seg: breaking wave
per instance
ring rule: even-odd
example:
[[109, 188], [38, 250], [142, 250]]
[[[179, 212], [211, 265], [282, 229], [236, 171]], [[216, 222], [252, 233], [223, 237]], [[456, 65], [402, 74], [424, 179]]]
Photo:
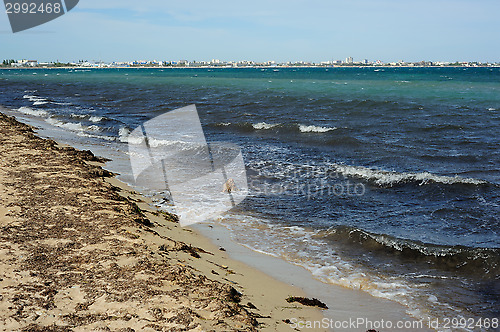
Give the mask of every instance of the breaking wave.
[[377, 234], [365, 231], [354, 227], [342, 226], [338, 226], [319, 233], [318, 238], [349, 243], [357, 246], [360, 245], [371, 251], [380, 251], [385, 252], [393, 257], [394, 255], [410, 259], [415, 262], [420, 261], [429, 263], [431, 261], [444, 270], [461, 271], [471, 273], [478, 273], [494, 277], [500, 274], [500, 249], [490, 248], [475, 248], [463, 246], [450, 246], [430, 244], [422, 242], [398, 238], [384, 234]]
[[102, 131], [102, 128], [96, 125], [85, 126], [80, 122], [68, 122], [62, 121], [53, 117], [46, 118], [46, 122], [54, 126], [65, 129], [78, 132], [86, 132], [84, 131], [93, 132], [98, 132]]
[[48, 112], [44, 110], [33, 109], [29, 107], [23, 106], [18, 109], [18, 112], [28, 115], [36, 116], [39, 117], [43, 117], [48, 115]]
[[483, 185], [489, 183], [483, 180], [471, 178], [466, 178], [455, 175], [456, 176], [450, 176], [438, 175], [427, 172], [411, 173], [403, 173], [391, 171], [376, 170], [361, 166], [333, 165], [332, 167], [334, 171], [345, 176], [358, 178], [372, 183], [379, 186], [386, 187], [391, 187], [395, 185], [410, 183], [414, 183], [420, 185], [424, 185], [432, 183], [438, 183], [451, 185], [455, 184], [476, 185]]
[[222, 122], [214, 125], [220, 127], [234, 127], [244, 131], [263, 130], [267, 130], [275, 128], [285, 132], [291, 132], [312, 133], [324, 133], [332, 131], [338, 128], [334, 127], [326, 127], [311, 125], [295, 124], [271, 123], [263, 122], [253, 123], [245, 122], [241, 123]]
[[305, 125], [299, 124], [299, 131], [304, 133], [308, 133], [312, 132], [317, 133], [323, 133], [331, 131], [337, 129], [336, 127], [324, 127], [312, 125]]
[[279, 125], [277, 124], [269, 124], [265, 122], [259, 122], [261, 123], [253, 124], [252, 123], [253, 128], [257, 130], [265, 129], [263, 130], [265, 130], [273, 128]]

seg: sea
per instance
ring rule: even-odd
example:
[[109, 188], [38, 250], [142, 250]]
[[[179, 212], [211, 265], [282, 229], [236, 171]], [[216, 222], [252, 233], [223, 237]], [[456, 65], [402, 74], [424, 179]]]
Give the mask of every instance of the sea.
[[[200, 68], [18, 69], [0, 70], [0, 103], [19, 119], [34, 125], [55, 138], [113, 160], [106, 165], [126, 182], [133, 184], [126, 135], [143, 123], [169, 111], [195, 104], [207, 142], [229, 142], [241, 148], [250, 192], [239, 205], [214, 221], [228, 229], [233, 239], [253, 250], [278, 257], [307, 269], [313, 277], [325, 283], [363, 291], [371, 295], [400, 303], [410, 315], [418, 319], [454, 318], [476, 323], [500, 318], [500, 68], [438, 67], [369, 67], [277, 68]], [[166, 192], [150, 192], [142, 188], [167, 210], [173, 207]], [[495, 326], [468, 325], [451, 330], [462, 331], [492, 330]]]

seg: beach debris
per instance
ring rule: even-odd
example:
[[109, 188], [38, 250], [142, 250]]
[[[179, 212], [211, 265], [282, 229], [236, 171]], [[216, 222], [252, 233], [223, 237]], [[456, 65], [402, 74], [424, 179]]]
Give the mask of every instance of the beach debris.
[[144, 215], [143, 211], [139, 208], [137, 204], [133, 202], [130, 202], [129, 207], [130, 205], [131, 212], [137, 216], [134, 220], [138, 223], [139, 223], [146, 226], [151, 226], [153, 225], [149, 219]]
[[188, 253], [193, 257], [197, 258], [201, 258], [202, 257], [198, 254], [200, 253], [204, 253], [211, 254], [211, 253], [206, 251], [203, 249], [196, 247], [194, 247], [188, 244], [180, 242], [177, 242], [172, 250], [175, 251], [182, 251]]
[[224, 183], [223, 188], [223, 192], [226, 193], [232, 193], [230, 192], [235, 191], [236, 188], [234, 180], [231, 178], [230, 178]]
[[158, 250], [164, 252], [168, 254], [168, 247], [164, 244], [163, 244], [159, 246]]
[[165, 211], [161, 211], [161, 210], [157, 212], [162, 215], [166, 221], [172, 222], [175, 223], [179, 223], [179, 217], [176, 215]]
[[257, 309], [257, 307], [253, 304], [250, 302], [248, 302], [247, 305], [248, 308], [253, 309]]
[[226, 286], [223, 286], [223, 289], [226, 293], [226, 298], [232, 302], [237, 303], [241, 302], [241, 298], [242, 294], [235, 289], [234, 287], [228, 285], [224, 285]]
[[[64, 151], [69, 155], [76, 157], [82, 160], [103, 163], [104, 163], [111, 160], [109, 159], [95, 156], [90, 150], [78, 150], [72, 147], [58, 147], [59, 150], [63, 150]], [[53, 141], [52, 141], [55, 145], [57, 143]]]
[[328, 309], [328, 307], [326, 304], [315, 298], [310, 299], [305, 297], [297, 297], [291, 296], [286, 299], [287, 303], [297, 302], [303, 305], [310, 306], [315, 306], [324, 309]]
[[111, 172], [100, 167], [96, 167], [92, 169], [91, 169], [89, 173], [95, 177], [114, 177], [115, 175], [115, 174]]

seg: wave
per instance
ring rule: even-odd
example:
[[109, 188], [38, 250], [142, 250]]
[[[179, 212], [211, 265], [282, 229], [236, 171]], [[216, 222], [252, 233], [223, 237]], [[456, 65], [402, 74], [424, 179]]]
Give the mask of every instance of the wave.
[[365, 231], [354, 227], [344, 226], [338, 226], [316, 235], [320, 238], [332, 240], [338, 242], [350, 243], [358, 246], [360, 245], [371, 251], [376, 251], [385, 252], [391, 255], [396, 255], [404, 259], [410, 259], [415, 262], [419, 261], [433, 264], [443, 270], [461, 271], [469, 273], [475, 273], [486, 274], [492, 277], [496, 277], [500, 275], [500, 249], [496, 248], [475, 248], [463, 246], [449, 246], [430, 244], [418, 241], [397, 238], [386, 234], [377, 234]]
[[333, 165], [332, 170], [345, 176], [354, 177], [362, 179], [383, 187], [391, 187], [398, 184], [415, 183], [419, 185], [425, 185], [431, 183], [438, 183], [450, 185], [456, 184], [475, 185], [483, 185], [489, 183], [483, 180], [471, 178], [466, 178], [455, 175], [456, 176], [446, 176], [433, 174], [428, 172], [412, 173], [402, 173], [391, 171], [376, 170], [361, 166]]
[[20, 107], [17, 111], [24, 114], [29, 115], [40, 117], [43, 117], [48, 115], [48, 112], [44, 110], [36, 110], [29, 107], [22, 106], [24, 107]]
[[[373, 266], [379, 264], [383, 265], [387, 262], [393, 263], [394, 256], [389, 256], [387, 260], [370, 260], [371, 264], [367, 267], [360, 263], [358, 246], [339, 242], [346, 240], [341, 237], [348, 237], [350, 229], [344, 228], [346, 232], [341, 234], [328, 230], [317, 230], [307, 227], [277, 224], [273, 223], [255, 216], [232, 214], [219, 221], [221, 225], [230, 229], [233, 234], [238, 234], [238, 242], [252, 250], [276, 257], [282, 258], [311, 272], [314, 278], [328, 284], [338, 285], [346, 288], [365, 292], [375, 297], [388, 299], [400, 303], [406, 307], [411, 315], [418, 319], [429, 319], [439, 313], [450, 314], [456, 309], [445, 302], [436, 302], [435, 299], [441, 299], [441, 294], [430, 287], [422, 287], [420, 283], [415, 285], [412, 279], [406, 278], [405, 271], [399, 271], [397, 275], [378, 272]], [[252, 233], [244, 232], [250, 228], [258, 231]], [[347, 256], [353, 255], [354, 260]]]
[[324, 133], [338, 129], [335, 127], [324, 127], [312, 125], [294, 124], [289, 124], [277, 123], [273, 124], [264, 122], [254, 123], [245, 122], [241, 123], [222, 122], [214, 125], [220, 127], [228, 127], [233, 126], [242, 130], [248, 131], [259, 130], [267, 130], [275, 128], [285, 131], [297, 131], [304, 133]]
[[25, 99], [28, 99], [29, 101], [34, 103], [34, 105], [41, 105], [46, 104], [48, 103], [47, 99], [35, 95], [31, 95], [27, 94], [28, 95], [23, 95], [24, 100]]
[[77, 114], [73, 113], [69, 116], [73, 118], [85, 119], [88, 116], [84, 114]]
[[89, 121], [96, 123], [101, 122], [104, 118], [105, 117], [95, 116], [90, 116], [89, 119]]
[[323, 133], [331, 131], [337, 129], [336, 127], [323, 127], [312, 125], [305, 125], [299, 124], [299, 126], [298, 127], [300, 132], [307, 133], [312, 132], [319, 133]]
[[[148, 137], [148, 143], [150, 147], [154, 148], [162, 146], [180, 145], [184, 148], [193, 144], [185, 142], [184, 141], [159, 139], [152, 137]], [[144, 141], [144, 137], [138, 137], [130, 136], [131, 131], [126, 127], [121, 127], [118, 133], [120, 142], [127, 143], [134, 145], [141, 145]]]
[[132, 137], [130, 136], [131, 130], [126, 127], [120, 127], [118, 132], [119, 140], [119, 141], [123, 143], [127, 143], [131, 144], [138, 145], [142, 144], [144, 140], [143, 137]]
[[109, 141], [116, 141], [116, 137], [102, 135], [98, 135], [90, 134], [84, 132], [80, 132], [76, 135], [83, 137], [95, 138], [104, 140]]
[[97, 123], [102, 121], [105, 120], [105, 117], [92, 115], [86, 114], [81, 114], [71, 113], [70, 117], [80, 119], [86, 119], [91, 122]]
[[46, 118], [46, 122], [52, 125], [60, 128], [67, 129], [72, 131], [81, 132], [87, 131], [92, 132], [98, 132], [102, 131], [102, 128], [96, 125], [85, 126], [80, 122], [68, 122], [62, 121], [52, 117]]
[[76, 122], [64, 122], [51, 117], [47, 119], [46, 118], [46, 122], [54, 126], [66, 129], [73, 131], [85, 131], [85, 127], [80, 122], [74, 123]]
[[265, 130], [273, 128], [279, 125], [280, 124], [269, 124], [265, 122], [259, 122], [261, 123], [253, 124], [252, 123], [253, 128], [257, 130], [265, 129], [263, 130]]

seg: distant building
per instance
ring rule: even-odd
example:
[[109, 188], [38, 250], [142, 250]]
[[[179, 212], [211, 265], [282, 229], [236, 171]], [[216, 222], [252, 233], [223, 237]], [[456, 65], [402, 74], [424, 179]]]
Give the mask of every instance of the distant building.
[[17, 62], [13, 63], [11, 63], [11, 66], [17, 67], [21, 67], [21, 66], [25, 67], [27, 66], [31, 67], [35, 67], [38, 65], [38, 61], [36, 60], [28, 60], [22, 59], [24, 60], [18, 60]]
[[348, 59], [347, 57], [345, 63], [348, 64], [353, 64], [353, 58], [352, 57], [348, 57]]

